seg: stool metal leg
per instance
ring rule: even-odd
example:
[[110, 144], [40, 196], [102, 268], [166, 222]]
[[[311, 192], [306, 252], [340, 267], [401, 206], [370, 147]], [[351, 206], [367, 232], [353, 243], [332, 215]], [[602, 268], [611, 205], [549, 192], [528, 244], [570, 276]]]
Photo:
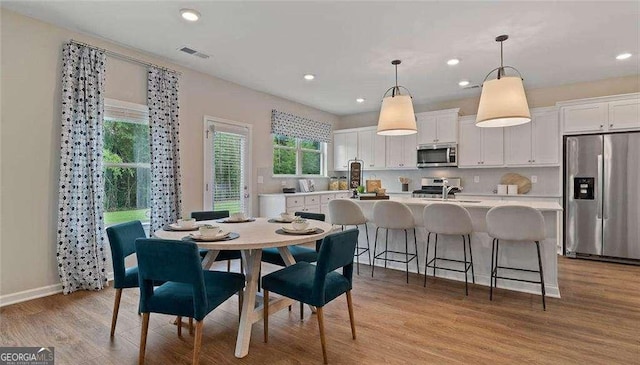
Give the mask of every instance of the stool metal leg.
[[385, 269], [387, 268], [388, 246], [388, 241], [389, 229], [387, 228], [385, 228], [386, 233], [385, 240], [385, 254], [384, 259], [385, 263], [384, 265]]
[[[360, 255], [358, 251], [359, 251], [359, 246], [357, 242], [356, 245], [356, 254], [357, 270], [357, 275], [359, 275], [359, 257]], [[358, 239], [359, 237], [359, 229], [357, 225], [356, 226], [356, 230], [358, 230]], [[344, 226], [342, 226], [342, 227], [344, 231]]]
[[370, 267], [372, 265], [371, 256], [370, 246], [369, 239], [368, 230], [368, 226], [366, 222], [364, 223], [366, 236], [367, 246], [367, 250], [369, 262]]
[[429, 244], [431, 232], [428, 232], [427, 237], [426, 247], [425, 262], [424, 282], [424, 287], [426, 287], [428, 270], [428, 260]]
[[464, 265], [465, 285], [465, 295], [468, 296], [468, 271], [467, 264], [466, 245], [466, 240], [464, 236], [465, 235], [462, 235], [463, 241], [463, 249]]
[[467, 236], [468, 240], [467, 240], [468, 242], [470, 258], [471, 266], [472, 281], [475, 285], [475, 276], [474, 271], [473, 258], [471, 246], [471, 237], [469, 233]]
[[374, 261], [371, 267], [372, 272], [371, 274], [372, 278], [374, 274], [375, 262], [376, 257], [374, 256], [376, 255], [377, 243], [378, 233], [379, 227], [376, 227], [374, 243], [373, 261]]
[[433, 269], [433, 275], [435, 278], [436, 274], [437, 258], [437, 248], [438, 238], [438, 234], [435, 234], [434, 252]]
[[409, 281], [409, 268], [408, 249], [408, 234], [406, 229], [404, 229], [405, 237], [405, 250], [406, 270], [406, 282], [408, 285]]
[[540, 280], [542, 296], [543, 311], [544, 309], [546, 312], [545, 293], [545, 288], [543, 272], [542, 264], [541, 259], [540, 246], [538, 241], [535, 241], [537, 250], [539, 268]]
[[419, 269], [419, 262], [418, 253], [417, 240], [416, 231], [414, 227], [413, 231], [414, 237], [414, 243], [416, 258], [417, 273], [418, 275], [420, 274]]
[[492, 300], [493, 294], [493, 285], [494, 271], [495, 251], [496, 243], [496, 239], [494, 238], [492, 242], [491, 264], [490, 275], [490, 300]]

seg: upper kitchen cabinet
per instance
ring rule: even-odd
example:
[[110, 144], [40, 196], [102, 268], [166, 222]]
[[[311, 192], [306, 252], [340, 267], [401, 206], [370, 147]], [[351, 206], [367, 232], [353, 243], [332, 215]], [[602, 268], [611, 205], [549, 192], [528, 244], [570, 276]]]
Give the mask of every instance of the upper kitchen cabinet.
[[410, 134], [412, 135], [398, 136], [386, 136], [386, 167], [399, 169], [410, 168], [417, 169], [417, 134]]
[[348, 170], [348, 161], [357, 157], [358, 153], [358, 131], [334, 131], [334, 170], [341, 171]]
[[357, 131], [358, 141], [358, 158], [364, 161], [363, 169], [380, 169], [385, 168], [386, 152], [386, 140], [385, 136], [378, 135], [376, 132], [378, 128], [374, 127], [372, 128], [364, 129]]
[[475, 126], [475, 115], [460, 118], [460, 138], [458, 151], [459, 155], [458, 166], [470, 168], [473, 167], [495, 167], [504, 165], [504, 137], [503, 128], [481, 128]]
[[559, 162], [559, 140], [558, 113], [556, 108], [541, 108], [531, 110], [532, 121], [522, 125], [504, 128], [505, 132], [505, 143], [506, 165], [511, 166], [527, 166], [532, 165], [553, 166], [557, 166]]
[[418, 131], [417, 140], [417, 144], [450, 143], [457, 143], [458, 139], [458, 126], [459, 108], [451, 109], [432, 112], [425, 112], [416, 114]]
[[561, 108], [561, 117], [563, 130], [563, 134], [577, 134], [640, 129], [640, 94], [635, 93], [616, 96], [611, 96], [579, 100], [557, 103]]

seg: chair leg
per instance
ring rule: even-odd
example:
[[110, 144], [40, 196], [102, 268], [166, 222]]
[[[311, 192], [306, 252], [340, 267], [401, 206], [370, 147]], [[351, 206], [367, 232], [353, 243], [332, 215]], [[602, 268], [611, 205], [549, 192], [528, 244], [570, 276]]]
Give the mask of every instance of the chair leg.
[[373, 261], [371, 268], [372, 272], [371, 273], [371, 277], [375, 276], [374, 275], [376, 250], [377, 250], [377, 242], [379, 227], [376, 227], [374, 242]]
[[244, 297], [244, 295], [243, 290], [239, 290], [241, 291], [238, 291], [238, 302], [239, 318], [241, 314]]
[[467, 261], [467, 257], [466, 252], [467, 254], [466, 245], [466, 239], [464, 235], [462, 235], [463, 241], [463, 249], [464, 265], [465, 285], [465, 295], [468, 296], [468, 274]]
[[[360, 258], [359, 247], [358, 240], [356, 242], [356, 258], [357, 266], [356, 264], [357, 269], [356, 272], [358, 276], [359, 274], [359, 256]], [[357, 225], [356, 224], [356, 228], [358, 231], [358, 238], [359, 240], [359, 230]]]
[[303, 302], [299, 302], [300, 310], [300, 321], [303, 321], [304, 317], [304, 304]]
[[193, 318], [191, 317], [189, 317], [189, 335], [193, 335], [194, 333]]
[[349, 315], [351, 327], [352, 335], [352, 337], [355, 341], [356, 337], [356, 333], [354, 316], [352, 298], [351, 294], [351, 290], [350, 290], [346, 292], [346, 293], [348, 308]]
[[542, 302], [543, 306], [543, 310], [546, 311], [546, 307], [545, 298], [546, 294], [545, 291], [545, 287], [543, 271], [540, 249], [539, 241], [535, 241], [537, 250], [538, 261], [541, 286]]
[[492, 242], [491, 264], [490, 273], [490, 300], [492, 300], [493, 294], [493, 288], [494, 268], [495, 254], [495, 250], [496, 242], [495, 244], [496, 239], [494, 238]]
[[181, 316], [177, 316], [177, 333], [179, 337], [182, 335], [182, 318]]
[[231, 260], [227, 260], [227, 272], [230, 272], [231, 264]]
[[436, 234], [434, 234], [435, 238], [434, 248], [434, 252], [433, 269], [433, 275], [435, 278], [436, 274], [437, 258], [437, 251], [438, 235]]
[[121, 300], [122, 290], [121, 288], [116, 290], [114, 304], [112, 318], [110, 337], [113, 338], [114, 336], [117, 320], [119, 309], [120, 302]]
[[240, 263], [240, 273], [244, 273], [244, 270], [243, 263], [242, 259], [239, 259]]
[[500, 243], [499, 239], [496, 239], [496, 251], [495, 256], [496, 254], [495, 263], [495, 269], [494, 284], [494, 288], [497, 289], [497, 279], [499, 268], [499, 243]]
[[368, 226], [366, 222], [364, 224], [366, 237], [367, 245], [368, 261], [370, 266], [372, 265], [371, 256], [370, 245], [368, 231]]
[[431, 232], [428, 232], [427, 237], [426, 246], [425, 263], [424, 282], [424, 287], [426, 287], [427, 280], [428, 264], [428, 258], [429, 244]]
[[150, 313], [143, 313], [143, 320], [141, 330], [141, 334], [139, 354], [139, 359], [138, 361], [139, 365], [143, 365], [145, 360], [145, 355], [147, 335], [148, 331], [149, 319]]
[[263, 323], [264, 333], [264, 342], [267, 343], [268, 341], [268, 326], [269, 304], [269, 292], [265, 289], [263, 293], [264, 309]]
[[417, 240], [416, 231], [414, 227], [413, 231], [414, 239], [414, 245], [416, 257], [416, 262], [417, 272], [418, 276], [420, 274], [419, 269], [419, 262], [418, 253]]
[[324, 364], [328, 364], [327, 358], [325, 337], [324, 328], [323, 308], [321, 307], [317, 307], [317, 315], [319, 328], [321, 343], [323, 356]]
[[196, 321], [195, 332], [194, 345], [193, 362], [192, 360], [193, 365], [198, 365], [199, 363], [200, 354], [202, 338], [203, 330], [203, 322], [201, 319], [200, 321]]
[[467, 240], [469, 249], [470, 261], [471, 265], [472, 283], [476, 284], [475, 283], [475, 276], [474, 271], [473, 258], [471, 244], [471, 237], [469, 233], [467, 236]]
[[409, 281], [409, 268], [408, 249], [408, 234], [406, 229], [404, 230], [405, 236], [405, 251], [406, 271], [406, 282], [408, 285]]

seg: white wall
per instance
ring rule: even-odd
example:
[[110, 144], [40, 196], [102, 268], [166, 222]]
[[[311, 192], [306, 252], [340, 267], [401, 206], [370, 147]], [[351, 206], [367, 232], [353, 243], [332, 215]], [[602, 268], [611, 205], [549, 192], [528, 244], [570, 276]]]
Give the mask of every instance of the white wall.
[[[72, 38], [183, 72], [180, 83], [180, 122], [183, 200], [183, 213], [202, 209], [203, 173], [203, 117], [207, 115], [253, 124], [253, 210], [257, 213], [257, 191], [274, 192], [280, 188], [278, 180], [271, 179], [272, 152], [270, 138], [270, 113], [273, 108], [312, 119], [336, 124], [337, 116], [194, 71], [106, 41], [67, 30], [5, 10], [1, 9], [0, 27], [1, 37], [1, 104], [0, 147], [1, 161], [0, 296], [59, 283], [56, 259], [56, 244], [60, 124], [61, 54], [63, 43]], [[146, 104], [146, 71], [144, 67], [108, 57], [106, 77], [106, 97], [137, 103]], [[265, 186], [259, 188], [255, 182], [259, 172], [265, 177]]]

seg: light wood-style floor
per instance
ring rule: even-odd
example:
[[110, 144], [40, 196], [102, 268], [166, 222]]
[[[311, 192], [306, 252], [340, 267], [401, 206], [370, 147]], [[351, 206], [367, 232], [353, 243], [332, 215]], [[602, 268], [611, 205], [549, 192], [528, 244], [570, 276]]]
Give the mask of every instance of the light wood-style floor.
[[[538, 296], [498, 290], [493, 302], [488, 300], [488, 287], [471, 286], [469, 296], [464, 297], [464, 283], [430, 278], [426, 290], [422, 285], [422, 278], [412, 274], [409, 285], [405, 284], [404, 272], [376, 269], [376, 278], [370, 278], [370, 269], [363, 264], [360, 276], [355, 276], [353, 295], [358, 339], [351, 340], [346, 300], [343, 296], [325, 307], [325, 318], [329, 363], [337, 364], [640, 364], [640, 267], [559, 258], [561, 299], [547, 299], [547, 311], [543, 313]], [[101, 292], [78, 292], [68, 296], [56, 295], [6, 307], [0, 310], [1, 346], [55, 346], [56, 364], [134, 364], [137, 360], [141, 318], [137, 314], [137, 289], [124, 290], [115, 340], [108, 339], [114, 290], [108, 289]], [[233, 297], [205, 320], [201, 364], [322, 364], [322, 359], [316, 317], [307, 310], [305, 320], [300, 323], [297, 305], [291, 313], [285, 310], [270, 317], [270, 339], [268, 344], [262, 343], [262, 324], [254, 325], [249, 355], [241, 360], [233, 356], [238, 326], [237, 297]], [[193, 338], [184, 330], [182, 338], [177, 337], [172, 317], [152, 314], [147, 345], [147, 364], [190, 364]]]

